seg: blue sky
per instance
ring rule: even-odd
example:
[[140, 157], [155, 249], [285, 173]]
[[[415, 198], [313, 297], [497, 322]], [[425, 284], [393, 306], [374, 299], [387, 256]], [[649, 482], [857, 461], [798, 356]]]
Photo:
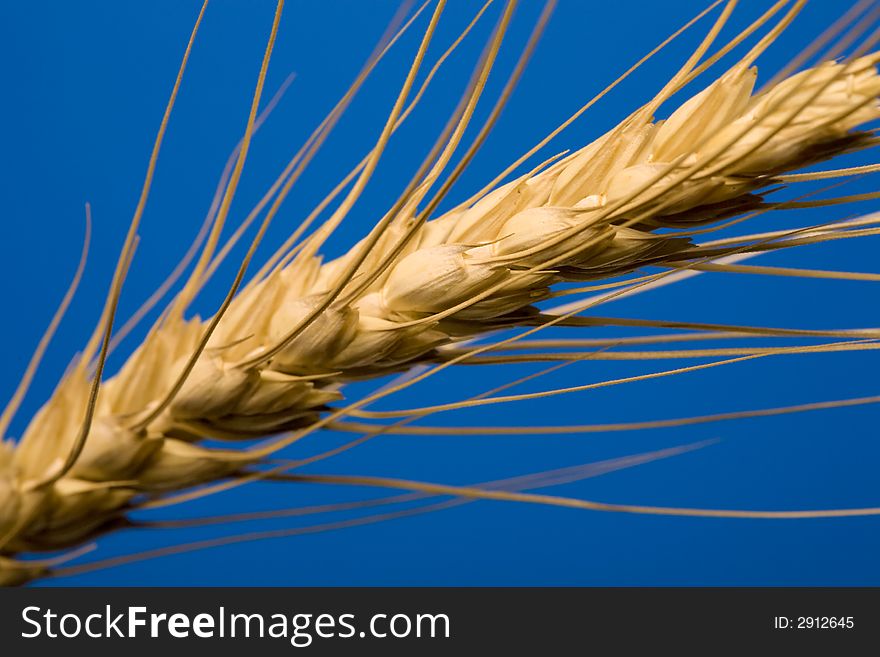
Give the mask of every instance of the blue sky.
[[[0, 397], [9, 397], [77, 262], [86, 200], [93, 204], [95, 236], [86, 278], [12, 431], [19, 434], [93, 327], [140, 187], [150, 149], [199, 3], [180, 0], [128, 3], [93, 1], [12, 4], [3, 9], [0, 44], [7, 95], [0, 109], [6, 130], [0, 187], [3, 234], [0, 244], [5, 319], [0, 326], [4, 363]], [[254, 542], [133, 564], [47, 584], [529, 585], [880, 584], [880, 520], [874, 518], [786, 521], [695, 519], [602, 513], [497, 502], [476, 502], [432, 513], [346, 529]], [[718, 508], [805, 509], [875, 506], [879, 408], [864, 406], [850, 409], [640, 432], [551, 436], [385, 437], [312, 468], [312, 472], [381, 475], [465, 485], [623, 456], [708, 439], [720, 441], [700, 451], [550, 489], [545, 492], [610, 502]], [[242, 133], [275, 3], [261, 1], [215, 1], [208, 9], [166, 138], [144, 221], [140, 246], [119, 311], [127, 317], [171, 270], [198, 229], [226, 157]], [[601, 2], [562, 0], [509, 106], [446, 204], [464, 199], [706, 4], [691, 0]], [[431, 424], [574, 424], [647, 420], [877, 394], [877, 352], [766, 359], [678, 377], [432, 418]], [[230, 220], [239, 222], [352, 80], [396, 9], [395, 1], [288, 1], [267, 81], [267, 97], [294, 71], [297, 79], [254, 142]], [[877, 326], [876, 284], [709, 274], [610, 306], [599, 313], [627, 317], [815, 328]], [[393, 141], [358, 206], [327, 248], [332, 256], [360, 238], [396, 197], [446, 121], [502, 7], [496, 6], [450, 60], [412, 118]], [[375, 141], [419, 38], [415, 29], [388, 55], [287, 201], [257, 257], [266, 257]], [[677, 41], [589, 111], [542, 155], [583, 146], [652, 95], [687, 57], [709, 25], [706, 21]], [[190, 517], [352, 500], [384, 494], [370, 489], [294, 484], [259, 484], [164, 512], [162, 517]], [[238, 532], [294, 527], [364, 516], [370, 510], [201, 529], [123, 531], [101, 540], [101, 556]], [[531, 368], [453, 371], [383, 404], [384, 409], [459, 399], [535, 370]], [[761, 264], [876, 272], [877, 237], [763, 256]], [[815, 0], [758, 64], [764, 81], [842, 12], [838, 3]], [[518, 9], [475, 124], [486, 116], [542, 6], [529, 0]], [[573, 385], [673, 366], [679, 361], [580, 363], [553, 374], [552, 385]], [[753, 230], [801, 225], [878, 209], [868, 202], [855, 207], [764, 215]], [[469, 21], [479, 4], [451, 1], [428, 57], [432, 61]], [[197, 303], [196, 311], [211, 314], [234, 272], [227, 266]], [[730, 37], [757, 15], [767, 3], [744, 0], [722, 35]], [[293, 457], [315, 453], [347, 438], [326, 432], [295, 447]], [[850, 182], [840, 193], [874, 191], [871, 177]], [[870, 152], [842, 157], [841, 166], [872, 162]], [[600, 337], [632, 331], [576, 330], [578, 337]], [[110, 362], [111, 372], [132, 349], [133, 341]], [[542, 390], [552, 382], [539, 378], [521, 390]]]

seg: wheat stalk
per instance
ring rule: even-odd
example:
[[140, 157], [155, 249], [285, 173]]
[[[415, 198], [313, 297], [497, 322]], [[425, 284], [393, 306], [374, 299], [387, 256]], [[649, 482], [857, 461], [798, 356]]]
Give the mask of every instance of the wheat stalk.
[[[649, 266], [710, 268], [709, 258], [777, 243], [761, 236], [734, 246], [692, 243], [701, 225], [764, 210], [760, 194], [791, 171], [875, 143], [872, 135], [856, 129], [880, 116], [878, 54], [822, 64], [783, 79], [765, 91], [755, 92], [754, 60], [798, 12], [800, 2], [744, 57], [663, 121], [653, 119], [658, 107], [706, 67], [699, 64], [734, 7], [730, 2], [693, 56], [656, 96], [596, 141], [483, 193], [441, 216], [428, 220], [444, 192], [428, 197], [458, 146], [498, 50], [513, 3], [509, 3], [459, 111], [420, 176], [364, 240], [340, 258], [323, 264], [319, 248], [358, 198], [395, 127], [444, 4], [438, 4], [407, 79], [374, 150], [364, 163], [353, 189], [330, 219], [293, 250], [285, 250], [245, 288], [237, 290], [258, 240], [254, 241], [225, 306], [210, 320], [184, 317], [186, 307], [204, 281], [247, 154], [281, 1], [242, 147], [194, 275], [120, 371], [104, 381], [101, 376], [114, 310], [111, 296], [100, 332], [16, 442], [0, 442], [0, 556], [0, 582], [17, 583], [42, 575], [47, 565], [13, 560], [15, 553], [60, 549], [83, 541], [134, 506], [238, 473], [324, 425], [345, 426], [344, 415], [371, 415], [358, 409], [377, 396], [327, 415], [346, 382], [380, 377], [428, 362], [472, 362], [481, 351], [455, 345], [501, 328], [567, 323], [577, 312], [562, 313], [551, 319], [538, 315], [533, 305], [550, 297], [559, 282], [611, 279]], [[149, 187], [149, 177], [120, 260], [114, 291], [118, 296]], [[247, 449], [216, 449], [199, 444], [206, 438], [248, 439], [281, 435]], [[707, 351], [702, 356], [764, 357], [781, 350]], [[832, 227], [784, 235], [788, 241], [835, 234]], [[395, 417], [436, 412], [465, 403], [371, 416]], [[817, 349], [872, 348], [870, 344], [847, 342]], [[419, 489], [412, 481], [397, 487]]]

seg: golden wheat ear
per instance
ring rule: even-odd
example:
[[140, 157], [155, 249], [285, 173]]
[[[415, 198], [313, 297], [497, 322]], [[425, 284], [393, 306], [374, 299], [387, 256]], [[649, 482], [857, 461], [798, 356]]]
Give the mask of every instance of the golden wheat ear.
[[[878, 349], [879, 332], [871, 328], [817, 330], [594, 316], [597, 307], [705, 273], [877, 282], [878, 273], [742, 264], [761, 253], [879, 234], [877, 215], [703, 241], [706, 235], [785, 211], [853, 204], [878, 197], [876, 193], [819, 198], [828, 188], [773, 202], [765, 198], [802, 183], [874, 173], [879, 165], [796, 173], [806, 166], [878, 144], [867, 126], [880, 117], [877, 32], [862, 38], [875, 16], [863, 3], [845, 15], [766, 87], [756, 92], [755, 60], [785, 31], [804, 6], [804, 0], [778, 0], [736, 35], [718, 45], [737, 2], [718, 0], [662, 43], [475, 194], [439, 216], [434, 215], [483, 144], [512, 94], [554, 8], [549, 1], [481, 126], [472, 125], [505, 41], [516, 3], [504, 2], [457, 105], [403, 191], [357, 245], [328, 263], [320, 255], [327, 240], [346, 221], [381, 164], [390, 140], [417, 105], [442, 64], [491, 8], [487, 1], [429, 69], [429, 52], [447, 4], [442, 0], [399, 11], [355, 80], [226, 242], [221, 239], [259, 121], [260, 102], [284, 4], [278, 0], [243, 133], [205, 222], [185, 261], [113, 338], [117, 301], [132, 262], [160, 148], [206, 4], [197, 17], [158, 134], [101, 319], [80, 360], [15, 443], [0, 442], [0, 582], [19, 583], [48, 574], [54, 564], [14, 558], [29, 552], [67, 549], [114, 527], [131, 511], [168, 507], [265, 479], [403, 489], [419, 495], [534, 503], [600, 511], [717, 517], [785, 518], [875, 515], [875, 508], [807, 511], [713, 510], [614, 504], [524, 492], [524, 484], [457, 486], [375, 476], [304, 475], [298, 471], [385, 434], [441, 434], [435, 426], [410, 426], [432, 415], [684, 375], [754, 360]], [[257, 248], [288, 195], [385, 53], [421, 18], [427, 23], [371, 149], [246, 283]], [[552, 156], [522, 174], [519, 168], [668, 42], [719, 8], [711, 26], [679, 68], [614, 128], [587, 145]], [[528, 360], [555, 364], [465, 400], [377, 411], [373, 406], [456, 367], [504, 367]], [[591, 360], [666, 360], [686, 357], [709, 361], [537, 392], [507, 393], [508, 389], [575, 363]], [[572, 427], [461, 427], [460, 434], [586, 432], [655, 428], [876, 403], [876, 396], [687, 418]], [[186, 317], [190, 304], [262, 213], [262, 217], [217, 311], [210, 318]], [[106, 355], [181, 277], [192, 259], [192, 271], [133, 354], [113, 377], [103, 377]], [[412, 513], [408, 510], [308, 528], [237, 536], [56, 570], [70, 575], [136, 559], [245, 540], [339, 528]], [[297, 461], [279, 460], [279, 451], [324, 429], [363, 430], [358, 439]], [[621, 338], [595, 336], [578, 342], [536, 337], [548, 328], [624, 326], [678, 333]], [[755, 41], [741, 57], [662, 120], [654, 118], [674, 97], [756, 34]], [[635, 351], [631, 345], [746, 336], [766, 341], [746, 346]], [[5, 432], [58, 321], [53, 320], [0, 423]], [[384, 386], [343, 403], [347, 383], [373, 380]], [[528, 485], [550, 485], [586, 471], [529, 478]], [[210, 439], [260, 442], [217, 449]], [[549, 309], [542, 302], [563, 295], [575, 300]], [[809, 67], [799, 70], [826, 45], [831, 49]], [[465, 147], [469, 127], [476, 135]]]

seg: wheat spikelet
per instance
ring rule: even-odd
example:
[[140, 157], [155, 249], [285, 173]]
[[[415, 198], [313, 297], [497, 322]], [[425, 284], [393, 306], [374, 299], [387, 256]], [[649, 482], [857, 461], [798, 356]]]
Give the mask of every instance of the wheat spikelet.
[[[84, 440], [77, 447], [77, 432], [94, 391], [91, 351], [68, 373], [16, 443], [0, 442], [0, 556], [0, 582], [17, 583], [41, 575], [44, 567], [12, 561], [15, 553], [64, 548], [87, 538], [141, 500], [219, 480], [259, 461], [279, 448], [274, 444], [252, 449], [215, 449], [198, 444], [206, 438], [252, 439], [316, 425], [332, 403], [341, 400], [345, 382], [378, 377], [437, 359], [441, 349], [502, 327], [533, 325], [536, 303], [547, 299], [556, 283], [616, 277], [654, 264], [675, 264], [699, 259], [706, 251], [690, 242], [697, 226], [762, 208], [761, 191], [775, 185], [782, 174], [874, 143], [870, 134], [856, 129], [880, 116], [877, 54], [826, 63], [785, 78], [764, 92], [755, 93], [754, 52], [747, 56], [662, 121], [654, 120], [654, 112], [695, 70], [692, 64], [660, 94], [597, 140], [494, 189], [431, 221], [418, 209], [443, 168], [435, 165], [371, 235], [337, 260], [324, 263], [317, 252], [334, 219], [229, 301], [215, 321], [184, 317], [181, 299], [191, 295], [210, 260], [205, 257], [188, 287], [117, 374], [102, 382]], [[220, 211], [225, 219], [232, 193], [228, 191]]]

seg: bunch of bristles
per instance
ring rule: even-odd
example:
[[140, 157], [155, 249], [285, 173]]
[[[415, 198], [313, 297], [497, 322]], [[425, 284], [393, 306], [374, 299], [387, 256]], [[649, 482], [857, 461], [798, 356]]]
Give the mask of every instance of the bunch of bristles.
[[[790, 171], [877, 143], [871, 132], [853, 130], [879, 117], [876, 32], [856, 44], [876, 15], [860, 2], [757, 93], [754, 61], [795, 18], [805, 1], [780, 0], [716, 52], [710, 50], [736, 3], [714, 2], [470, 198], [436, 219], [431, 216], [483, 143], [521, 74], [553, 8], [549, 2], [483, 127], [445, 178], [492, 69], [516, 3], [507, 2], [459, 105], [406, 189], [365, 238], [340, 259], [323, 264], [318, 251], [359, 199], [392, 135], [410, 114], [441, 65], [490, 7], [488, 1], [412, 93], [445, 3], [437, 0], [405, 80], [375, 146], [245, 285], [245, 276], [256, 248], [281, 204], [371, 71], [405, 31], [431, 10], [428, 1], [410, 16], [400, 13], [355, 81], [227, 243], [220, 239], [255, 130], [266, 115], [257, 113], [284, 1], [279, 0], [243, 139], [232, 154], [199, 237], [179, 267], [130, 322], [114, 333], [115, 309], [130, 263], [162, 139], [205, 7], [198, 16], [152, 154], [143, 191], [123, 246], [101, 320], [90, 341], [17, 442], [0, 442], [0, 582], [20, 583], [51, 574], [70, 574], [172, 551], [261, 537], [253, 534], [73, 566], [59, 566], [80, 552], [39, 560], [14, 555], [69, 549], [123, 523], [129, 511], [169, 506], [265, 478], [389, 487], [412, 491], [392, 501], [427, 494], [553, 504], [608, 511], [738, 517], [804, 517], [877, 514], [877, 509], [773, 512], [635, 507], [521, 492], [694, 449], [692, 445], [606, 463], [465, 488], [383, 478], [306, 475], [290, 472], [386, 433], [546, 433], [663, 426], [876, 402], [870, 398], [608, 427], [411, 427], [406, 425], [435, 412], [534, 398], [686, 372], [785, 353], [812, 353], [876, 348], [877, 330], [818, 331], [679, 324], [693, 333], [592, 340], [524, 340], [547, 327], [613, 325], [615, 320], [580, 315], [601, 302], [657, 287], [706, 270], [880, 281], [879, 275], [748, 266], [734, 262], [761, 252], [876, 234], [877, 216], [704, 242], [695, 237], [773, 210], [834, 205], [873, 196], [766, 203], [760, 192], [799, 182], [869, 173], [874, 166], [801, 174]], [[826, 340], [809, 346], [690, 350], [686, 356], [724, 357], [704, 364], [538, 393], [498, 395], [520, 381], [461, 402], [384, 412], [367, 412], [364, 407], [459, 364], [625, 358], [632, 352], [608, 352], [619, 345], [731, 336], [806, 337]], [[559, 154], [503, 184], [504, 180], [648, 58], [723, 3], [713, 25], [691, 56], [653, 98], [596, 141], [572, 153]], [[195, 296], [267, 205], [264, 216], [219, 310], [208, 321], [184, 316]], [[194, 262], [191, 274], [117, 375], [103, 379], [106, 356]], [[652, 117], [666, 100], [766, 25], [770, 27], [735, 64], [661, 122]], [[307, 460], [268, 462], [268, 457], [324, 427], [364, 433], [356, 440]], [[85, 247], [78, 273], [0, 421], [2, 437], [71, 298], [85, 263]], [[357, 401], [340, 405], [344, 383], [393, 374], [405, 375]], [[540, 312], [534, 304], [562, 294], [582, 295], [598, 289], [603, 293]], [[236, 440], [267, 438], [242, 450], [203, 446], [203, 439]], [[610, 281], [551, 293], [554, 283], [605, 279]], [[347, 189], [328, 219], [307, 235], [312, 222]], [[476, 338], [519, 327], [514, 336], [477, 343]], [[620, 320], [619, 325], [671, 328], [651, 321]], [[826, 45], [817, 65], [797, 72]], [[648, 267], [659, 269], [636, 277], [626, 275]], [[362, 421], [401, 418], [391, 425]], [[848, 47], [851, 56], [834, 61]]]

